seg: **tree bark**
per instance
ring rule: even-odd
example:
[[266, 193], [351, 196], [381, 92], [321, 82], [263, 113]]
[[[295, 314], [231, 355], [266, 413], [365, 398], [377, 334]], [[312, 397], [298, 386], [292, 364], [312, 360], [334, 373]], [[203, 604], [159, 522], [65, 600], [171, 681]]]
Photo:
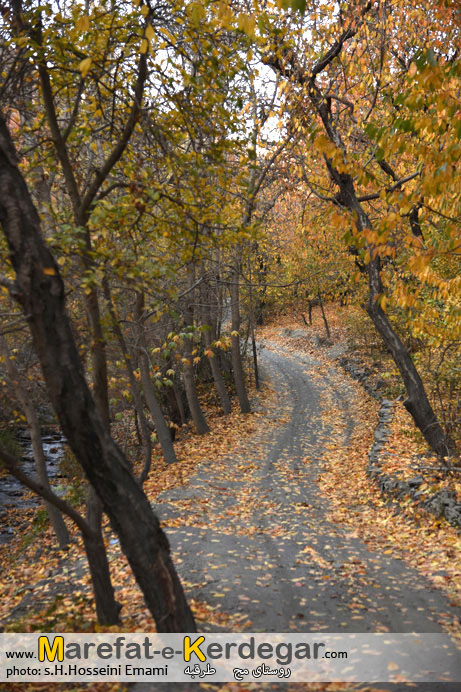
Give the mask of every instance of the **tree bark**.
[[[367, 243], [370, 259], [368, 266], [368, 274], [369, 296], [367, 306], [367, 311], [382, 339], [392, 355], [402, 377], [407, 393], [407, 398], [404, 404], [429, 445], [441, 457], [455, 453], [455, 445], [444, 432], [428, 400], [423, 383], [409, 353], [379, 304], [379, 298], [384, 294], [380, 271], [380, 261], [373, 244]], [[297, 77], [298, 82], [307, 86], [310, 100], [314, 108], [320, 117], [327, 135], [333, 144], [345, 153], [345, 147], [332, 116], [331, 107], [331, 100], [325, 98], [316, 82], [316, 76], [322, 72], [329, 63], [336, 59], [345, 44], [355, 33], [356, 29], [350, 27], [340, 38], [322, 59], [314, 67], [310, 75], [300, 70]], [[362, 233], [367, 229], [372, 229], [372, 224], [356, 194], [354, 181], [349, 173], [340, 171], [329, 156], [324, 155], [326, 165], [332, 179], [340, 191], [335, 200], [337, 204], [348, 209], [354, 219], [358, 232]], [[286, 67], [276, 57], [273, 63], [283, 73]], [[367, 5], [364, 9], [359, 21], [371, 6]], [[291, 61], [296, 62], [292, 54]]]
[[249, 326], [251, 338], [253, 363], [255, 382], [255, 386], [258, 391], [260, 390], [259, 372], [257, 350], [254, 322], [253, 292], [253, 288], [251, 266], [251, 260], [248, 264], [249, 280]]
[[39, 218], [17, 164], [16, 154], [4, 119], [0, 117], [0, 221], [6, 238], [16, 279], [10, 293], [20, 303], [28, 321], [35, 348], [41, 363], [49, 395], [69, 444], [91, 483], [100, 497], [146, 601], [160, 632], [195, 632], [195, 624], [170, 556], [169, 543], [146, 497], [132, 473], [129, 463], [113, 440], [96, 406], [85, 379], [82, 363], [78, 353], [65, 307], [65, 291], [57, 264], [48, 249], [41, 234]]
[[[454, 444], [444, 432], [428, 400], [423, 383], [410, 355], [379, 304], [379, 300], [384, 292], [380, 271], [380, 260], [373, 245], [367, 244], [370, 257], [368, 268], [368, 277], [369, 295], [366, 309], [377, 330], [391, 354], [401, 375], [407, 394], [404, 404], [430, 447], [439, 455], [443, 457], [455, 452]], [[353, 179], [349, 174], [338, 171], [327, 156], [326, 162], [333, 179], [339, 187], [339, 202], [353, 214], [358, 232], [363, 232], [367, 229], [372, 229], [372, 224], [357, 197]], [[318, 109], [330, 137], [335, 144], [343, 146], [338, 134], [333, 128], [328, 107], [324, 102]]]
[[[140, 390], [134, 372], [133, 360], [116, 314], [108, 281], [104, 279], [104, 292], [112, 322], [112, 329], [117, 339], [122, 353], [129, 382], [134, 405], [136, 428], [139, 439], [140, 436], [144, 457], [144, 464], [139, 479], [140, 483], [143, 484], [147, 478], [151, 466], [152, 448], [150, 433], [144, 411], [144, 404]], [[139, 420], [140, 431], [138, 425]]]
[[164, 415], [156, 396], [155, 389], [150, 376], [150, 363], [147, 348], [147, 344], [145, 336], [143, 319], [144, 297], [143, 293], [138, 293], [136, 298], [135, 315], [135, 320], [137, 324], [138, 351], [139, 355], [139, 364], [141, 376], [141, 381], [145, 398], [153, 421], [165, 461], [169, 464], [177, 461], [169, 429], [166, 424]]
[[216, 390], [218, 394], [224, 414], [227, 415], [231, 412], [231, 406], [229, 397], [219, 363], [219, 360], [212, 347], [212, 343], [216, 337], [216, 331], [214, 327], [211, 311], [210, 302], [211, 296], [202, 290], [203, 308], [203, 322], [210, 328], [203, 331], [203, 336], [205, 347], [214, 354], [207, 357], [208, 359], [214, 382]]
[[232, 329], [231, 338], [231, 351], [234, 379], [235, 386], [241, 412], [246, 413], [251, 412], [251, 408], [247, 393], [240, 347], [240, 318], [239, 295], [239, 276], [238, 271], [235, 267], [231, 275], [230, 295], [231, 299], [231, 325]]
[[[210, 430], [201, 408], [197, 393], [194, 373], [192, 349], [192, 339], [185, 337], [183, 350], [186, 362], [184, 364], [184, 384], [188, 403], [192, 419], [199, 434], [207, 434]], [[193, 312], [192, 307], [188, 305], [185, 311], [185, 326], [193, 326]]]
[[331, 341], [331, 335], [326, 315], [325, 313], [323, 301], [320, 290], [318, 290], [318, 294], [319, 305], [321, 310], [322, 318], [324, 323], [326, 334], [327, 339]]
[[[43, 448], [40, 426], [36, 411], [33, 405], [29, 402], [23, 402], [23, 407], [29, 427], [34, 458], [38, 478], [41, 484], [45, 487], [51, 488], [49, 481], [46, 464], [46, 460]], [[61, 549], [67, 549], [70, 541], [69, 533], [63, 518], [59, 510], [48, 502], [44, 501], [47, 512], [52, 526], [55, 533], [58, 544]]]
[[[105, 338], [101, 322], [101, 318], [98, 294], [96, 288], [92, 288], [90, 292], [85, 298], [85, 303], [88, 315], [90, 326], [91, 343], [90, 347], [92, 366], [92, 373], [93, 395], [96, 405], [100, 413], [108, 428], [110, 427], [110, 413], [108, 391], [107, 360], [106, 355], [106, 345]], [[84, 263], [87, 269], [91, 266], [86, 260]]]
[[177, 462], [177, 460], [169, 429], [166, 424], [164, 416], [156, 396], [155, 390], [150, 375], [150, 367], [148, 355], [143, 347], [139, 354], [139, 361], [141, 376], [141, 380], [146, 401], [155, 427], [159, 442], [161, 446], [164, 459], [168, 464]]
[[178, 387], [178, 385], [173, 381], [172, 393], [174, 397], [174, 401], [181, 425], [186, 425], [188, 420], [188, 416], [187, 416], [183, 399], [184, 394], [184, 390]]
[[114, 593], [110, 578], [104, 542], [101, 547], [100, 530], [100, 516], [97, 520], [97, 527], [100, 533], [94, 533], [89, 523], [70, 505], [63, 499], [55, 494], [51, 486], [29, 477], [20, 469], [18, 460], [1, 447], [0, 449], [0, 459], [6, 466], [9, 472], [19, 481], [38, 495], [49, 505], [70, 517], [80, 531], [83, 539], [92, 582], [93, 593], [95, 597], [96, 608], [99, 624], [115, 624], [119, 622], [118, 614], [121, 608], [114, 598]]
[[368, 268], [369, 284], [370, 291], [366, 309], [377, 330], [391, 354], [398, 368], [403, 380], [407, 394], [404, 404], [429, 445], [439, 456], [444, 457], [455, 453], [455, 445], [445, 433], [438, 420], [427, 397], [424, 385], [408, 351], [390, 323], [385, 313], [379, 305], [378, 300], [382, 292], [378, 258], [370, 261]]
[[104, 625], [117, 625], [120, 621], [119, 617], [121, 606], [115, 599], [115, 593], [111, 579], [108, 559], [101, 526], [103, 510], [101, 500], [91, 486], [87, 498], [87, 506], [86, 517], [90, 530], [89, 534], [82, 534], [91, 577], [98, 623]]
[[231, 406], [229, 396], [225, 384], [224, 379], [219, 366], [219, 360], [211, 345], [212, 341], [211, 334], [205, 330], [204, 335], [204, 342], [207, 349], [213, 353], [208, 356], [208, 360], [213, 378], [216, 390], [218, 394], [224, 414], [227, 415], [231, 412]]

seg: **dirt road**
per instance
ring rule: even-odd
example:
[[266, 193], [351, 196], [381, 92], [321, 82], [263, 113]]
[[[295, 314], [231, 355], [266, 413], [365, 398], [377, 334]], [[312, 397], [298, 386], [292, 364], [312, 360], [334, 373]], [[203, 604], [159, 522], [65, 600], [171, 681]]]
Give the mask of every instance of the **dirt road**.
[[[259, 432], [223, 464], [204, 463], [186, 486], [164, 493], [155, 507], [161, 518], [172, 521], [178, 527], [167, 529], [180, 572], [194, 598], [232, 616], [232, 622], [207, 629], [219, 630], [269, 632], [440, 632], [439, 614], [450, 608], [444, 595], [403, 561], [370, 551], [362, 541], [328, 520], [328, 499], [320, 493], [315, 481], [322, 469], [322, 453], [332, 431], [321, 412], [333, 399], [340, 410], [345, 449], [355, 423], [352, 412], [354, 392], [341, 372], [332, 365], [329, 372], [319, 375], [314, 358], [302, 354], [289, 356], [273, 344], [266, 344], [261, 359], [264, 370], [276, 392], [276, 406]], [[138, 684], [132, 688], [138, 692], [154, 689], [148, 685]], [[417, 689], [450, 689], [450, 685], [424, 686]], [[416, 689], [388, 685], [388, 690]], [[161, 684], [155, 684], [155, 690], [163, 689]]]

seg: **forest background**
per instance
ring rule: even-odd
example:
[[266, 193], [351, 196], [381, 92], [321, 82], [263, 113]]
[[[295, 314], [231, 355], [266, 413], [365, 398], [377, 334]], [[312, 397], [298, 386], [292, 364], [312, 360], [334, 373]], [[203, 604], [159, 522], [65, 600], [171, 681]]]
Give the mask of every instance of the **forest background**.
[[[461, 130], [459, 103], [459, 9], [456, 2], [314, 2], [165, 1], [36, 3], [13, 0], [1, 6], [0, 222], [2, 226], [1, 335], [2, 417], [0, 457], [6, 470], [42, 497], [59, 546], [66, 549], [76, 526], [82, 537], [91, 575], [98, 621], [103, 625], [117, 625], [121, 613], [111, 581], [102, 528], [103, 515], [107, 515], [159, 631], [193, 631], [196, 625], [171, 559], [167, 539], [143, 490], [153, 463], [179, 464], [174, 437], [190, 419], [198, 436], [211, 431], [204, 409], [210, 396], [225, 417], [231, 414], [233, 395], [242, 414], [250, 414], [247, 370], [257, 386], [257, 327], [285, 312], [306, 313], [317, 304], [325, 317], [326, 339], [331, 339], [324, 305], [332, 300], [363, 308], [350, 311], [354, 332], [369, 335], [374, 328], [382, 341], [383, 376], [393, 396], [401, 395], [423, 442], [435, 455], [435, 465], [450, 474], [458, 462], [460, 403], [460, 257], [458, 168]], [[56, 492], [47, 475], [40, 433], [49, 424], [58, 424], [67, 442], [65, 494]], [[37, 477], [26, 476], [18, 459], [15, 429], [28, 425], [37, 469]]]

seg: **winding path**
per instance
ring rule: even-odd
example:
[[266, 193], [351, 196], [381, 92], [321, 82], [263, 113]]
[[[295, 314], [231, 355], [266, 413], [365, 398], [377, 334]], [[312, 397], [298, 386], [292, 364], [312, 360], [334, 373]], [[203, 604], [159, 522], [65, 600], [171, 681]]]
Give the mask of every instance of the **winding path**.
[[[163, 493], [155, 507], [161, 518], [179, 526], [167, 529], [179, 570], [189, 595], [231, 615], [235, 620], [222, 630], [297, 632], [435, 632], [442, 631], [437, 616], [448, 609], [454, 614], [444, 595], [403, 561], [370, 551], [362, 541], [328, 520], [328, 500], [319, 493], [315, 480], [322, 469], [319, 460], [331, 432], [321, 411], [333, 399], [342, 412], [342, 428], [345, 446], [354, 427], [353, 404], [354, 392], [333, 365], [329, 373], [320, 375], [314, 359], [303, 354], [287, 356], [273, 344], [266, 344], [261, 359], [264, 371], [275, 390], [277, 404], [262, 431], [249, 440], [223, 464], [204, 463], [185, 486]], [[455, 690], [456, 685], [418, 686], [422, 690]], [[138, 683], [132, 687], [138, 692], [152, 690], [153, 686]], [[399, 685], [379, 685], [380, 689], [417, 689]], [[163, 689], [162, 684], [155, 684], [155, 690]]]

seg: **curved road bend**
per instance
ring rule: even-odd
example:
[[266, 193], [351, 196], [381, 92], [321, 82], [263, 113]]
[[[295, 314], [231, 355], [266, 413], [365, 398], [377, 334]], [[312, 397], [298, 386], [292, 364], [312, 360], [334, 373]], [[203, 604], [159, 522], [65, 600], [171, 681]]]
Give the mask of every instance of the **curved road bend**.
[[[288, 357], [270, 343], [261, 356], [262, 369], [276, 391], [277, 407], [261, 433], [255, 435], [225, 463], [215, 468], [212, 461], [204, 463], [184, 487], [162, 493], [155, 508], [162, 519], [180, 518], [181, 510], [174, 504], [208, 498], [201, 527], [166, 528], [181, 576], [188, 585], [188, 595], [239, 618], [246, 631], [273, 632], [440, 632], [438, 614], [448, 610], [455, 614], [444, 595], [403, 561], [371, 552], [362, 541], [328, 520], [328, 502], [318, 491], [315, 479], [321, 471], [320, 462], [303, 463], [302, 458], [320, 459], [330, 432], [320, 413], [332, 396], [342, 413], [345, 443], [355, 424], [351, 416], [353, 391], [333, 366], [329, 374], [318, 376], [315, 359], [303, 354]], [[132, 687], [133, 692], [200, 689], [199, 683], [136, 683]], [[457, 686], [448, 684], [415, 686], [380, 684], [379, 689], [454, 692]], [[269, 690], [303, 690], [302, 684], [266, 684], [260, 687]], [[366, 689], [363, 684], [353, 689]]]

